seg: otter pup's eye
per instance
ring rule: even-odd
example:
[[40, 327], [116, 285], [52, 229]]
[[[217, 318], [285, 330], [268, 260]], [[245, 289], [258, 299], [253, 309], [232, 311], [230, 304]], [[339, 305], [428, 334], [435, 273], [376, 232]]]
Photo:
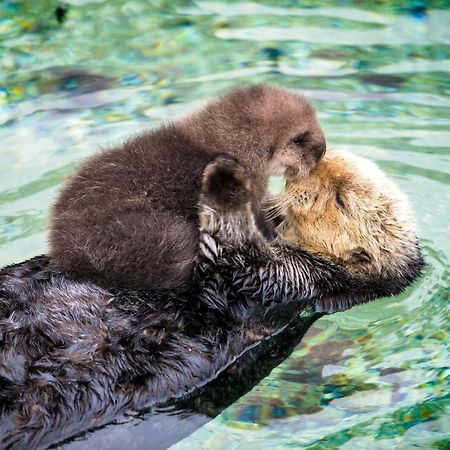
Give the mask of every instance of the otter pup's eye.
[[336, 199], [335, 197], [336, 203], [340, 208], [345, 209], [345, 205], [342, 199], [339, 194], [340, 193], [336, 193]]
[[300, 134], [292, 139], [292, 141], [295, 145], [300, 146], [304, 144], [308, 138], [309, 137], [309, 133], [307, 132]]

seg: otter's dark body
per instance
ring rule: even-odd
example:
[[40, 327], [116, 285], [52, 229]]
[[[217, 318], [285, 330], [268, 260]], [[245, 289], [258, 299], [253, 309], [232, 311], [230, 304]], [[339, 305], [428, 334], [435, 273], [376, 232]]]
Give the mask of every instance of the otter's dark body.
[[257, 205], [262, 200], [269, 175], [285, 173], [291, 175], [307, 172], [325, 152], [325, 141], [313, 109], [304, 97], [276, 88], [262, 85], [234, 91], [185, 119], [140, 135], [115, 148], [103, 151], [86, 162], [63, 188], [53, 210], [50, 231], [50, 253], [59, 266], [73, 275], [108, 286], [152, 289], [185, 287], [190, 279], [198, 245], [198, 205], [202, 174], [206, 165], [221, 153], [233, 154], [248, 168], [253, 180], [253, 191]]
[[107, 423], [127, 410], [134, 411], [186, 398], [217, 376], [247, 350], [284, 327], [294, 317], [299, 306], [333, 310], [366, 301], [376, 296], [397, 293], [420, 272], [420, 266], [413, 267], [397, 280], [353, 280], [341, 267], [296, 249], [282, 242], [267, 242], [257, 228], [251, 207], [251, 194], [245, 172], [234, 161], [223, 160], [210, 164], [206, 170], [200, 204], [200, 235], [199, 252], [191, 288], [185, 292], [124, 290], [108, 290], [88, 282], [74, 280], [53, 267], [51, 260], [44, 256], [0, 270], [0, 447], [9, 449], [42, 448], [84, 431]]

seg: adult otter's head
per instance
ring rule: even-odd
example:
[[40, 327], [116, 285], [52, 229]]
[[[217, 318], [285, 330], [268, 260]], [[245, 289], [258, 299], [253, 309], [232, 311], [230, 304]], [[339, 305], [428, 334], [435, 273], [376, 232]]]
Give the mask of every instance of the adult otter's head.
[[261, 84], [244, 88], [234, 89], [224, 96], [206, 105], [201, 111], [184, 121], [184, 127], [187, 132], [209, 148], [226, 153], [232, 153], [252, 171], [259, 171], [263, 163], [268, 174], [285, 176], [294, 179], [307, 174], [316, 164], [324, 154], [326, 149], [325, 139], [316, 117], [315, 110], [306, 98], [296, 92], [265, 84]]
[[279, 229], [288, 240], [304, 249], [339, 262], [354, 276], [367, 282], [367, 287], [374, 290], [372, 297], [398, 293], [420, 274], [423, 263], [417, 239], [414, 220], [410, 205], [406, 197], [398, 188], [375, 164], [365, 159], [346, 152], [327, 150], [325, 157], [320, 161], [307, 177], [295, 182], [288, 182], [285, 193], [274, 200], [277, 208], [283, 211], [286, 219]]

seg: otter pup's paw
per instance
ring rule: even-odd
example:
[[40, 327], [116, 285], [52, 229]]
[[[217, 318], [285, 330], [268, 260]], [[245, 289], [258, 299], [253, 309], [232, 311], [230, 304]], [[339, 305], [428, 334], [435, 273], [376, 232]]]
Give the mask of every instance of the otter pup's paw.
[[234, 158], [225, 154], [217, 157], [210, 163], [206, 167], [203, 174], [202, 195], [202, 204], [220, 213], [229, 212], [235, 212], [246, 208], [252, 200], [251, 181], [247, 174], [246, 169]]
[[202, 191], [199, 206], [200, 230], [200, 240], [208, 240], [211, 233], [217, 241], [230, 247], [239, 248], [247, 246], [250, 241], [254, 242], [260, 239], [260, 234], [256, 224], [252, 206], [253, 194], [251, 182], [244, 167], [235, 159], [227, 155], [221, 155], [206, 166], [203, 175]]

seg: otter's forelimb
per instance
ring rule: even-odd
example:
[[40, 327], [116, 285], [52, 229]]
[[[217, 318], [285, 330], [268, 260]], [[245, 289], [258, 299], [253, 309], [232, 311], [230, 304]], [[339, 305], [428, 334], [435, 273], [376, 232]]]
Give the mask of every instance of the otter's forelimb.
[[[253, 211], [253, 199], [251, 181], [243, 167], [233, 158], [227, 156], [217, 158], [207, 166], [204, 173], [199, 215], [200, 219], [200, 233], [199, 250], [193, 283], [198, 285], [199, 293], [208, 304], [224, 307], [224, 301], [240, 301], [241, 296], [260, 302], [264, 306], [275, 303], [308, 302], [314, 298], [320, 298], [327, 295], [341, 293], [351, 286], [348, 274], [340, 266], [293, 247], [280, 237], [272, 241], [267, 240], [258, 228]], [[228, 296], [223, 293], [228, 289]]]

